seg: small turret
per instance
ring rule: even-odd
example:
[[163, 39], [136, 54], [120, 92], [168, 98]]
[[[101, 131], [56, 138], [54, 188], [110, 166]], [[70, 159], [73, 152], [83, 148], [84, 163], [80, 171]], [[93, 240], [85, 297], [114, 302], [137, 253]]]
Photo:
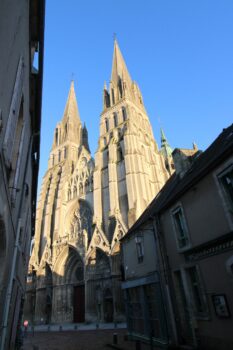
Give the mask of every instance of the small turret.
[[165, 161], [165, 164], [166, 168], [170, 175], [173, 173], [174, 169], [174, 164], [172, 156], [173, 149], [170, 146], [168, 142], [164, 132], [162, 128], [161, 129], [161, 147], [160, 152], [163, 156]]
[[82, 129], [82, 136], [81, 145], [85, 147], [88, 152], [90, 152], [88, 140], [88, 133], [85, 123], [84, 124], [84, 125]]
[[104, 82], [103, 97], [103, 105], [104, 109], [105, 109], [109, 107], [110, 107], [110, 98], [109, 93], [107, 87], [106, 81]]

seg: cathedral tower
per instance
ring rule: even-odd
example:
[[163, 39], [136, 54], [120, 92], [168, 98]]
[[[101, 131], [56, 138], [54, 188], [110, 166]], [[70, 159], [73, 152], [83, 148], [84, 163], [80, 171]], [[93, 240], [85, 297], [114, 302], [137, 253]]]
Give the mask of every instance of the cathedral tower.
[[[95, 156], [94, 187], [94, 230], [91, 243], [88, 249], [86, 258], [87, 264], [87, 282], [91, 287], [86, 290], [101, 290], [99, 309], [99, 315], [108, 314], [107, 319], [122, 320], [122, 303], [120, 281], [121, 277], [120, 248], [119, 240], [136, 220], [169, 178], [169, 174], [165, 166], [164, 157], [159, 152], [145, 108], [139, 87], [131, 78], [116, 40], [114, 40], [114, 47], [111, 78], [108, 88], [105, 82], [103, 92], [103, 111], [100, 118], [100, 133], [98, 147]], [[94, 319], [92, 302], [93, 294], [87, 292], [87, 315], [90, 319]], [[98, 257], [101, 253], [104, 282], [98, 276]], [[95, 274], [88, 272], [94, 270], [96, 264]], [[104, 319], [104, 315], [99, 318]]]
[[43, 179], [40, 196], [37, 207], [36, 222], [36, 229], [34, 247], [30, 261], [29, 280], [31, 279], [32, 285], [36, 284], [36, 289], [31, 288], [28, 282], [28, 287], [25, 310], [28, 319], [36, 323], [81, 322], [85, 320], [85, 305], [84, 268], [86, 251], [92, 235], [93, 177], [94, 162], [89, 151], [87, 128], [81, 124], [73, 83], [72, 81], [62, 120], [57, 124], [54, 134], [54, 138], [48, 164], [48, 169]]
[[132, 225], [162, 187], [168, 178], [168, 174], [164, 165], [164, 161], [159, 152], [145, 108], [140, 90], [136, 82], [132, 81], [116, 40], [115, 39], [113, 58], [111, 80], [110, 79], [109, 90], [104, 84], [103, 97], [103, 111], [101, 115], [99, 146], [97, 150], [95, 160], [96, 170], [94, 176], [95, 180], [94, 201], [94, 213], [98, 224], [102, 226], [109, 240], [112, 238], [111, 225], [112, 218], [119, 218], [127, 228]]

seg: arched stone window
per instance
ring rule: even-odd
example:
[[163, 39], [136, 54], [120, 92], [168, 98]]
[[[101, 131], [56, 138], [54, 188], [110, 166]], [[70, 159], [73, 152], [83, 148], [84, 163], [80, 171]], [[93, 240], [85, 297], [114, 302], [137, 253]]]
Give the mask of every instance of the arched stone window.
[[79, 185], [79, 194], [82, 195], [83, 193], [83, 185], [81, 182]]
[[122, 161], [124, 157], [123, 158], [123, 153], [121, 147], [120, 143], [119, 145], [118, 143], [117, 150], [117, 160], [118, 162]]
[[73, 198], [76, 198], [77, 196], [77, 188], [78, 187], [74, 186], [73, 194]]
[[114, 90], [112, 87], [111, 91], [112, 97], [112, 103], [114, 106], [115, 102], [115, 99]]
[[55, 133], [55, 141], [57, 147], [58, 145], [58, 128], [56, 128]]
[[85, 187], [86, 193], [88, 191], [89, 187], [89, 181], [90, 180], [86, 179], [85, 183]]
[[66, 122], [65, 127], [65, 137], [66, 137], [68, 129], [67, 124]]
[[126, 121], [127, 119], [127, 115], [125, 107], [122, 107], [122, 111], [123, 121]]
[[105, 132], [108, 132], [109, 130], [109, 124], [108, 119], [105, 119]]
[[118, 117], [116, 112], [114, 112], [113, 115], [114, 126], [115, 128], [118, 124]]
[[122, 81], [120, 77], [118, 81], [118, 86], [120, 98], [122, 98], [123, 92], [122, 85]]

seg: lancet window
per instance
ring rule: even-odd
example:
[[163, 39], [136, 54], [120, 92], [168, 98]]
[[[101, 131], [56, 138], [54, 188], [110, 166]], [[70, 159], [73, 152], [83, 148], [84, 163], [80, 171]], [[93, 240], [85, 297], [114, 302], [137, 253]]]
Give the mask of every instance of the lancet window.
[[118, 123], [118, 119], [116, 111], [113, 115], [114, 127], [116, 127]]
[[127, 115], [125, 107], [122, 107], [122, 111], [123, 121], [126, 121], [127, 117]]
[[108, 119], [105, 119], [105, 131], [108, 132], [109, 128], [109, 124]]

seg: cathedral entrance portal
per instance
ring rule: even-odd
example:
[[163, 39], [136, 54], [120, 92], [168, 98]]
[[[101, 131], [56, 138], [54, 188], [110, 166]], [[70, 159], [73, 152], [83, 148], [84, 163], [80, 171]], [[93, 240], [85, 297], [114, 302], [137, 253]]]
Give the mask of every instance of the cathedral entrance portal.
[[73, 246], [65, 246], [58, 259], [55, 266], [56, 280], [54, 284], [53, 302], [52, 309], [52, 323], [58, 323], [65, 322], [69, 323], [73, 322], [76, 323], [85, 322], [85, 309], [84, 266], [81, 253]]
[[74, 290], [73, 311], [73, 322], [76, 323], [80, 323], [85, 321], [85, 289], [84, 285], [77, 285], [79, 286], [74, 286]]

